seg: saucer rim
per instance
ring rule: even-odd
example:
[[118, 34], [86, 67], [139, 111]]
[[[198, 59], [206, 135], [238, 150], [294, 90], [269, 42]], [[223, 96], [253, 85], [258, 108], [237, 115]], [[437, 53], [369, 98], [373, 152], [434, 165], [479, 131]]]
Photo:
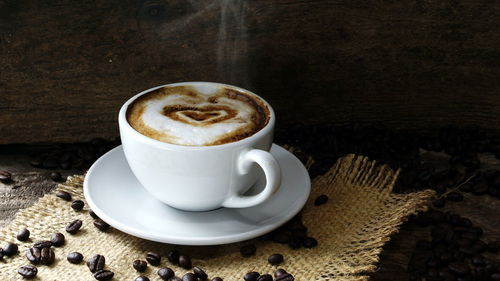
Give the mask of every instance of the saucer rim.
[[[127, 234], [140, 238], [156, 242], [180, 245], [199, 246], [218, 245], [239, 242], [255, 238], [270, 232], [278, 228], [287, 222], [303, 209], [309, 197], [311, 190], [311, 180], [307, 170], [297, 157], [287, 150], [273, 142], [272, 147], [283, 150], [287, 155], [287, 159], [294, 159], [297, 166], [302, 172], [305, 178], [305, 184], [302, 188], [300, 193], [305, 194], [293, 202], [297, 204], [293, 204], [294, 208], [280, 219], [279, 222], [245, 232], [220, 236], [200, 237], [193, 238], [193, 237], [186, 238], [182, 236], [174, 236], [167, 234], [160, 235], [154, 234], [150, 234], [146, 231], [138, 230], [112, 218], [103, 211], [93, 202], [89, 189], [89, 180], [92, 176], [94, 170], [115, 153], [119, 150], [123, 153], [122, 145], [117, 146], [103, 155], [90, 167], [85, 176], [83, 186], [84, 196], [91, 210], [99, 217], [116, 229]], [[274, 217], [272, 216], [265, 218], [266, 220]], [[181, 212], [188, 212], [187, 211], [178, 210]], [[198, 213], [196, 212], [190, 212], [188, 213]]]

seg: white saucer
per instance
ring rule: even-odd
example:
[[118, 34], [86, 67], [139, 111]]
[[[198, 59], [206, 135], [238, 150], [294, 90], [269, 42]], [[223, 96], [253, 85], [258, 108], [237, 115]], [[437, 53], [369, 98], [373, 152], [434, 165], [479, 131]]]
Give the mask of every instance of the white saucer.
[[[136, 179], [128, 166], [121, 146], [110, 151], [97, 160], [89, 170], [84, 180], [84, 195], [91, 209], [101, 218], [115, 228], [131, 235], [158, 242], [185, 245], [215, 245], [236, 242], [258, 237], [275, 229], [289, 220], [302, 209], [310, 193], [310, 179], [307, 171], [300, 161], [291, 153], [277, 145], [273, 144], [271, 152], [278, 162], [282, 170], [282, 182], [279, 191], [267, 201], [257, 206], [241, 209], [221, 208], [213, 211], [203, 212], [191, 212], [183, 211], [170, 207], [156, 199], [145, 190]], [[249, 193], [256, 192], [265, 185], [265, 178], [258, 181]]]

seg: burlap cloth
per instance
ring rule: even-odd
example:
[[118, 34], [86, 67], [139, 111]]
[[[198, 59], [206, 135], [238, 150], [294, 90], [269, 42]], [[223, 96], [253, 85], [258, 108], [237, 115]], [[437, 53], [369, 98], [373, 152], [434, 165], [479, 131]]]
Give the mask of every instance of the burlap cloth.
[[[0, 280], [19, 280], [23, 279], [17, 273], [17, 268], [28, 263], [24, 255], [25, 251], [34, 241], [48, 239], [53, 232], [64, 232], [67, 238], [65, 247], [55, 248], [56, 262], [49, 267], [40, 265], [37, 280], [95, 280], [84, 263], [76, 265], [67, 262], [66, 257], [69, 252], [80, 251], [86, 259], [96, 254], [105, 255], [107, 268], [115, 272], [115, 280], [134, 280], [139, 274], [130, 266], [135, 259], [145, 259], [145, 253], [152, 250], [164, 254], [168, 249], [176, 248], [192, 257], [194, 265], [201, 266], [211, 277], [220, 276], [226, 281], [240, 280], [247, 271], [255, 271], [272, 274], [277, 267], [268, 264], [267, 258], [270, 254], [279, 253], [284, 254], [285, 260], [280, 266], [294, 275], [296, 280], [368, 280], [368, 273], [375, 271], [381, 248], [409, 215], [425, 208], [433, 193], [429, 190], [407, 194], [393, 194], [391, 191], [398, 174], [385, 166], [380, 166], [364, 157], [350, 155], [341, 159], [324, 175], [316, 178], [313, 182], [311, 195], [302, 212], [304, 224], [309, 228], [309, 234], [319, 241], [317, 248], [292, 250], [286, 245], [256, 239], [252, 241], [257, 247], [257, 254], [249, 258], [242, 258], [239, 252], [240, 243], [219, 246], [199, 247], [182, 247], [151, 242], [128, 235], [113, 229], [105, 233], [98, 231], [92, 224], [92, 219], [86, 211], [76, 212], [70, 208], [70, 203], [57, 198], [53, 193], [45, 195], [34, 206], [20, 211], [10, 225], [0, 230], [0, 241], [9, 241], [20, 243], [20, 254], [12, 258], [6, 258], [0, 264]], [[58, 189], [65, 190], [73, 194], [74, 199], [84, 199], [82, 189], [83, 176], [69, 177], [66, 183], [59, 185]], [[65, 233], [64, 229], [67, 223], [77, 218], [83, 220], [83, 226], [79, 233], [73, 236]], [[15, 235], [23, 226], [31, 230], [31, 239], [27, 242], [16, 242]], [[325, 205], [313, 206], [314, 199], [321, 194], [327, 194], [330, 199]], [[149, 266], [145, 274], [152, 280], [161, 280], [156, 273], [158, 267]], [[162, 259], [162, 266], [172, 267], [177, 275], [182, 276], [187, 271], [179, 267], [170, 265], [166, 259]]]

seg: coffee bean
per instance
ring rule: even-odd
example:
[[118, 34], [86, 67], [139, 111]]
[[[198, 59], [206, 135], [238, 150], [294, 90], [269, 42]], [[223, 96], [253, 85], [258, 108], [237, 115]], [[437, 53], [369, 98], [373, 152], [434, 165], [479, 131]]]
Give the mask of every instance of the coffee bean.
[[219, 277], [215, 277], [210, 281], [223, 281], [223, 279]]
[[66, 201], [71, 201], [72, 197], [71, 194], [65, 191], [57, 191], [56, 196]]
[[497, 253], [500, 249], [500, 241], [492, 241], [487, 244], [488, 250], [489, 252], [493, 253]]
[[271, 275], [269, 274], [262, 274], [264, 275], [260, 275], [257, 279], [257, 281], [273, 281], [273, 279]]
[[198, 280], [197, 276], [193, 273], [189, 273], [191, 272], [187, 273], [182, 277], [182, 281], [196, 281]]
[[111, 280], [113, 278], [114, 274], [112, 271], [106, 270], [100, 270], [94, 273], [94, 277], [95, 279], [100, 281]]
[[281, 268], [279, 269], [277, 269], [274, 273], [274, 277], [277, 278], [286, 274], [288, 273], [283, 269]]
[[248, 245], [243, 245], [240, 249], [240, 254], [244, 257], [248, 257], [254, 255], [255, 255], [256, 251], [256, 246], [252, 244], [246, 244]]
[[85, 204], [84, 203], [82, 200], [76, 200], [71, 203], [71, 208], [72, 208], [77, 211], [78, 211], [82, 210]]
[[161, 256], [158, 254], [154, 252], [148, 252], [146, 256], [146, 259], [149, 263], [150, 264], [154, 266], [158, 266], [161, 262]]
[[58, 172], [52, 172], [50, 173], [50, 177], [53, 181], [57, 182], [60, 182], [62, 179], [62, 175]]
[[302, 237], [298, 237], [292, 236], [289, 241], [288, 244], [291, 249], [298, 249], [302, 247], [304, 238]]
[[437, 208], [441, 208], [445, 206], [445, 199], [443, 198], [439, 198], [435, 200], [432, 203], [433, 206]]
[[184, 281], [179, 277], [175, 276], [171, 278], [170, 277], [169, 281]]
[[495, 273], [491, 274], [491, 280], [496, 281], [500, 281], [500, 273]]
[[30, 161], [30, 165], [37, 168], [42, 166], [42, 161], [39, 159], [34, 159]]
[[326, 203], [327, 203], [328, 199], [329, 199], [327, 195], [323, 194], [324, 195], [320, 195], [315, 199], [314, 204], [315, 205], [317, 206], [322, 205]]
[[194, 268], [193, 266], [193, 271], [196, 276], [201, 280], [205, 280], [209, 277], [208, 276], [202, 268], [195, 266]]
[[4, 255], [3, 250], [4, 249], [0, 248], [0, 261], [3, 260]]
[[282, 231], [276, 231], [272, 233], [274, 234], [273, 235], [272, 240], [277, 243], [283, 244], [287, 244], [288, 243], [290, 239], [290, 235], [288, 232]]
[[150, 279], [148, 277], [144, 276], [140, 276], [136, 278], [135, 281], [150, 281]]
[[294, 281], [294, 279], [293, 275], [292, 275], [288, 273], [285, 274], [275, 279], [275, 281]]
[[28, 250], [27, 248], [25, 255], [28, 260], [29, 261], [34, 264], [36, 264], [40, 262], [41, 256], [41, 250], [38, 248], [29, 248]]
[[284, 259], [283, 255], [279, 254], [273, 254], [268, 257], [268, 262], [273, 265], [281, 264], [282, 263]]
[[55, 258], [55, 255], [53, 250], [51, 249], [53, 248], [42, 248], [41, 251], [41, 256], [40, 261], [41, 263], [46, 265], [50, 265], [54, 262]]
[[37, 268], [34, 266], [28, 265], [27, 265], [19, 267], [17, 272], [24, 278], [27, 279], [31, 279], [35, 278], [38, 272]]
[[64, 245], [65, 243], [65, 236], [61, 233], [54, 233], [53, 235], [52, 233], [51, 239], [52, 245], [55, 247], [59, 247]]
[[191, 259], [189, 256], [181, 255], [179, 257], [179, 266], [183, 267], [185, 269], [190, 269], [192, 268], [192, 264]]
[[260, 275], [260, 273], [253, 271], [255, 272], [249, 272], [244, 275], [243, 279], [246, 281], [257, 281], [257, 279]]
[[470, 268], [466, 263], [460, 262], [453, 262], [448, 265], [448, 267], [451, 271], [460, 276], [464, 276], [468, 274], [470, 272]]
[[135, 260], [132, 265], [135, 270], [139, 272], [144, 272], [146, 270], [147, 266], [147, 262], [142, 260]]
[[60, 168], [64, 170], [68, 170], [71, 169], [71, 163], [68, 161], [64, 162], [61, 162], [60, 164]]
[[303, 240], [303, 246], [306, 248], [312, 248], [317, 246], [317, 244], [318, 244], [316, 239], [311, 237], [305, 237]]
[[22, 241], [27, 241], [29, 239], [30, 235], [30, 231], [28, 229], [24, 228], [22, 229], [18, 232], [16, 236], [17, 240]]
[[12, 180], [12, 176], [10, 172], [4, 170], [0, 170], [0, 182], [7, 183], [8, 183]]
[[488, 190], [488, 186], [487, 185], [483, 183], [480, 183], [472, 187], [472, 193], [476, 195], [481, 195], [486, 194]]
[[68, 254], [67, 258], [68, 262], [73, 263], [71, 264], [76, 264], [80, 263], [83, 259], [83, 255], [81, 253], [77, 252], [72, 252]]
[[6, 256], [12, 256], [18, 253], [18, 245], [14, 243], [7, 243], [3, 248], [3, 255]]
[[79, 231], [82, 226], [82, 221], [77, 219], [77, 220], [74, 221], [70, 223], [66, 226], [66, 232], [70, 233], [71, 234], [75, 234]]
[[88, 211], [90, 216], [95, 219], [99, 219], [99, 218], [93, 211], [89, 209], [89, 211]]
[[455, 191], [448, 193], [446, 197], [448, 200], [456, 202], [463, 201], [464, 197], [461, 193]]
[[170, 250], [167, 254], [167, 259], [168, 259], [170, 263], [174, 264], [178, 264], [179, 260], [179, 258], [180, 254], [178, 250], [172, 249], [174, 250]]
[[34, 243], [33, 247], [36, 248], [42, 249], [44, 248], [48, 248], [52, 247], [52, 242], [47, 240], [43, 240], [45, 241], [38, 241]]
[[94, 273], [98, 271], [103, 269], [105, 265], [105, 257], [99, 254], [92, 257], [92, 258], [88, 260], [86, 264], [91, 272]]
[[105, 230], [109, 229], [110, 225], [106, 223], [106, 222], [101, 219], [95, 219], [93, 223], [95, 227], [99, 229], [101, 231], [107, 231]]
[[164, 280], [168, 280], [173, 277], [175, 276], [175, 275], [174, 271], [170, 268], [160, 268], [157, 273], [161, 279], [162, 278]]
[[46, 159], [42, 161], [42, 167], [46, 169], [54, 169], [58, 167], [58, 162], [54, 159]]

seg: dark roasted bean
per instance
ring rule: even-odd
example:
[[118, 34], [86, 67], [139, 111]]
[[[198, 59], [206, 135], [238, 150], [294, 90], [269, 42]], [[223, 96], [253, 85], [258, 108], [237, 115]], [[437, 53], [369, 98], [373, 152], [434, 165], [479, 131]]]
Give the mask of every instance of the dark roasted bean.
[[28, 260], [29, 261], [34, 264], [36, 264], [40, 262], [41, 256], [41, 250], [38, 248], [29, 248], [28, 250], [27, 248], [25, 255]]
[[95, 219], [99, 219], [99, 217], [91, 210], [88, 211], [90, 216]]
[[75, 210], [78, 211], [82, 210], [85, 204], [84, 203], [82, 200], [75, 200], [71, 203], [71, 207]]
[[61, 162], [60, 164], [60, 168], [64, 170], [67, 170], [71, 169], [71, 164], [68, 160], [68, 162]]
[[500, 241], [492, 241], [487, 244], [488, 250], [489, 252], [493, 253], [497, 253], [500, 249]]
[[7, 183], [11, 181], [12, 180], [12, 176], [10, 172], [4, 170], [0, 170], [0, 182]]
[[110, 225], [106, 223], [106, 222], [101, 219], [95, 219], [93, 223], [95, 227], [99, 229], [101, 231], [105, 231], [109, 229]]
[[288, 273], [285, 274], [275, 279], [275, 281], [294, 281], [294, 279], [293, 275], [292, 275]]
[[314, 204], [315, 205], [317, 206], [322, 205], [326, 203], [327, 203], [328, 199], [329, 199], [327, 195], [323, 194], [324, 195], [320, 195], [315, 199]]
[[91, 272], [94, 273], [98, 271], [103, 269], [105, 265], [105, 257], [101, 255], [98, 254], [89, 259], [86, 264]]
[[47, 265], [51, 265], [54, 261], [55, 259], [55, 255], [53, 250], [51, 249], [53, 248], [42, 248], [41, 251], [40, 263]]
[[455, 191], [448, 193], [446, 197], [448, 200], [456, 202], [463, 201], [464, 197], [461, 193]]
[[68, 262], [73, 263], [71, 264], [76, 264], [80, 263], [83, 259], [83, 255], [81, 253], [77, 252], [72, 252], [68, 254], [67, 258]]
[[304, 238], [302, 237], [298, 237], [292, 236], [289, 241], [288, 244], [291, 249], [298, 249], [302, 246]]
[[281, 268], [277, 269], [274, 273], [274, 277], [277, 278], [283, 275], [287, 274], [287, 273], [284, 269]]
[[269, 274], [262, 274], [264, 275], [260, 275], [257, 279], [257, 281], [273, 281], [273, 279], [271, 275]]
[[208, 278], [208, 276], [203, 269], [197, 266], [195, 266], [194, 268], [193, 266], [193, 271], [196, 276], [201, 280], [204, 280]]
[[493, 273], [491, 276], [491, 280], [494, 281], [500, 281], [500, 273]]
[[165, 280], [169, 280], [171, 278], [175, 276], [175, 275], [174, 271], [170, 268], [160, 268], [157, 273], [161, 279]]
[[190, 269], [192, 268], [192, 264], [191, 259], [189, 256], [184, 255], [180, 255], [179, 258], [179, 266], [183, 267], [185, 269]]
[[52, 247], [52, 242], [47, 240], [43, 240], [45, 241], [38, 241], [34, 243], [33, 247], [36, 248], [42, 249], [44, 248], [48, 248]]
[[441, 208], [445, 206], [445, 199], [443, 198], [439, 198], [435, 200], [432, 203], [433, 206], [437, 208]]
[[38, 272], [37, 268], [34, 266], [28, 265], [27, 265], [19, 267], [17, 272], [24, 278], [27, 279], [31, 279], [35, 278]]
[[94, 277], [95, 279], [100, 281], [111, 280], [113, 278], [114, 274], [112, 271], [106, 270], [100, 270], [94, 273]]
[[223, 281], [223, 279], [219, 277], [215, 277], [210, 281]]
[[14, 243], [7, 243], [3, 248], [3, 255], [6, 256], [12, 256], [18, 253], [18, 245]]
[[316, 247], [318, 243], [316, 239], [312, 237], [305, 237], [303, 240], [303, 246], [306, 248], [311, 248]]
[[486, 194], [488, 190], [488, 186], [487, 185], [483, 183], [480, 183], [472, 187], [472, 193], [476, 195], [481, 195]]
[[161, 256], [158, 254], [154, 252], [148, 252], [146, 255], [146, 259], [148, 263], [154, 266], [158, 266], [161, 262]]
[[468, 274], [470, 272], [470, 268], [469, 267], [466, 263], [460, 262], [453, 262], [448, 265], [448, 267], [451, 271], [460, 276], [464, 276]]
[[260, 275], [260, 273], [253, 271], [255, 272], [249, 272], [244, 275], [243, 279], [246, 281], [256, 281], [257, 279]]
[[273, 234], [272, 240], [277, 243], [283, 244], [287, 244], [289, 242], [290, 238], [290, 234], [284, 231], [275, 231]]
[[17, 240], [22, 241], [27, 241], [29, 239], [30, 235], [30, 231], [28, 229], [24, 228], [22, 229], [18, 232], [16, 236]]
[[58, 167], [58, 162], [56, 160], [52, 159], [46, 159], [42, 161], [42, 167], [46, 169], [54, 169]]
[[170, 279], [168, 280], [171, 281], [184, 281], [179, 277], [175, 276]]
[[283, 255], [279, 254], [273, 254], [268, 257], [268, 262], [273, 265], [281, 264], [283, 261], [284, 260]]
[[137, 281], [150, 281], [150, 279], [148, 277], [144, 276], [139, 276], [134, 280]]
[[182, 278], [182, 281], [196, 281], [198, 280], [197, 276], [193, 273], [189, 272], [190, 273], [186, 273]]
[[77, 220], [74, 221], [70, 223], [66, 226], [66, 232], [70, 233], [71, 234], [75, 234], [79, 231], [82, 226], [82, 221], [77, 219]]
[[51, 237], [51, 241], [53, 246], [55, 247], [59, 247], [64, 245], [65, 243], [65, 236], [61, 233], [54, 233]]
[[39, 159], [32, 159], [34, 160], [30, 161], [30, 165], [34, 167], [38, 167], [37, 168], [42, 166], [42, 161]]
[[144, 272], [146, 270], [147, 266], [147, 262], [142, 260], [135, 260], [132, 265], [135, 270], [139, 272]]
[[71, 201], [72, 197], [71, 194], [65, 191], [57, 191], [56, 196], [66, 201]]
[[60, 182], [62, 179], [62, 175], [58, 172], [52, 172], [50, 173], [50, 177], [53, 181], [57, 182]]
[[168, 259], [170, 263], [174, 264], [178, 264], [179, 260], [179, 258], [180, 254], [178, 250], [172, 249], [174, 250], [170, 250], [167, 254], [167, 259]]
[[240, 249], [240, 254], [244, 257], [248, 257], [254, 255], [255, 255], [256, 251], [256, 246], [252, 244], [246, 244], [248, 245], [243, 245]]

